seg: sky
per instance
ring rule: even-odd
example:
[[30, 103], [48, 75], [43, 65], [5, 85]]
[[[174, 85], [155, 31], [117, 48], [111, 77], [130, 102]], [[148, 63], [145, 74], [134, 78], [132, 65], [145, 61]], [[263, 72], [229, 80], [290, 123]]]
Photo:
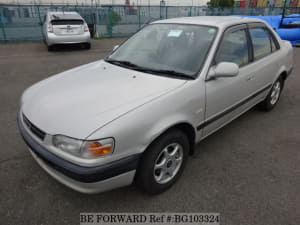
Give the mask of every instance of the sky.
[[[58, 3], [71, 4], [75, 4], [76, 0], [0, 0], [0, 3], [18, 3], [23, 4], [21, 3], [29, 4], [35, 2], [43, 4], [48, 4], [52, 2], [53, 4]], [[165, 0], [167, 5], [172, 5], [187, 6], [192, 5], [196, 6], [201, 5], [206, 5], [207, 0]], [[113, 4], [124, 4], [126, 0], [78, 0], [77, 1], [78, 3], [91, 4], [91, 1], [93, 1], [93, 3], [97, 2], [99, 4], [111, 4], [113, 1]], [[149, 2], [152, 5], [159, 5], [160, 1], [161, 0], [132, 0], [129, 2], [135, 2], [135, 4], [141, 4], [148, 5]]]

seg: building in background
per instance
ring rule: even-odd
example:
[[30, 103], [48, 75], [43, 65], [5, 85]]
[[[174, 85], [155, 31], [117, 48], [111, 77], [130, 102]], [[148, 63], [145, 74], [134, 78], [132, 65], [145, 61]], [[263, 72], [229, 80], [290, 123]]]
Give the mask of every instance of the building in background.
[[282, 7], [284, 2], [284, 0], [275, 0], [275, 5], [273, 6], [278, 7]]
[[250, 5], [248, 6], [252, 7], [256, 7], [258, 2], [258, 0], [251, 0], [250, 3]]
[[[283, 7], [284, 5], [285, 0], [235, 0], [234, 2], [234, 6], [237, 7], [275, 7]], [[300, 0], [286, 0], [286, 7], [299, 7], [300, 9]]]
[[251, 0], [234, 0], [234, 6], [237, 7], [244, 7], [251, 6], [250, 1]]
[[240, 7], [246, 7], [247, 5], [247, 0], [241, 0], [240, 3]]
[[130, 0], [125, 0], [125, 14], [128, 15], [137, 15], [137, 10], [134, 6], [134, 1], [131, 6]]
[[297, 7], [298, 3], [298, 0], [291, 0], [290, 3], [290, 7]]
[[256, 7], [266, 7], [268, 2], [267, 0], [258, 0]]

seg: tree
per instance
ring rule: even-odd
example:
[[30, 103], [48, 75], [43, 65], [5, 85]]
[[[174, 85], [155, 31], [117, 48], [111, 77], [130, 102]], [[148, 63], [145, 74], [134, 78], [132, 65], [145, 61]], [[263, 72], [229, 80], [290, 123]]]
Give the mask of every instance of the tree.
[[119, 14], [113, 11], [109, 11], [108, 15], [106, 17], [106, 22], [107, 34], [108, 32], [109, 36], [112, 36], [113, 30], [113, 26], [117, 25], [121, 20], [121, 18]]
[[207, 5], [213, 7], [233, 7], [234, 5], [234, 0], [209, 0], [211, 1], [207, 2]]

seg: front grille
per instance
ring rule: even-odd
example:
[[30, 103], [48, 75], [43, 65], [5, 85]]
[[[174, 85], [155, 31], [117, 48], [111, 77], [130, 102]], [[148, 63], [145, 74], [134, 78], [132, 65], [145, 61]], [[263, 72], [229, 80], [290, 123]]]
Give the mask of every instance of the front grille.
[[23, 120], [29, 130], [40, 139], [43, 140], [44, 140], [46, 133], [41, 130], [38, 128], [28, 120], [24, 114], [22, 115], [23, 119]]

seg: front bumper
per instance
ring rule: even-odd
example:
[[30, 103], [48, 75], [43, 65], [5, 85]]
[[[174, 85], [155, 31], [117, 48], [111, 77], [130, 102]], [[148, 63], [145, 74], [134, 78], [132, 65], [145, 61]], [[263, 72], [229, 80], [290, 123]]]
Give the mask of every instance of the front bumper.
[[25, 142], [28, 146], [32, 155], [43, 169], [44, 169], [52, 176], [62, 183], [77, 191], [85, 193], [96, 193], [131, 184], [134, 178], [135, 172], [138, 165], [140, 155], [134, 155], [115, 161], [94, 167], [84, 167], [65, 160], [50, 152], [32, 137], [33, 134], [27, 129], [22, 121], [21, 115], [19, 113], [18, 120], [18, 124], [20, 132]]

